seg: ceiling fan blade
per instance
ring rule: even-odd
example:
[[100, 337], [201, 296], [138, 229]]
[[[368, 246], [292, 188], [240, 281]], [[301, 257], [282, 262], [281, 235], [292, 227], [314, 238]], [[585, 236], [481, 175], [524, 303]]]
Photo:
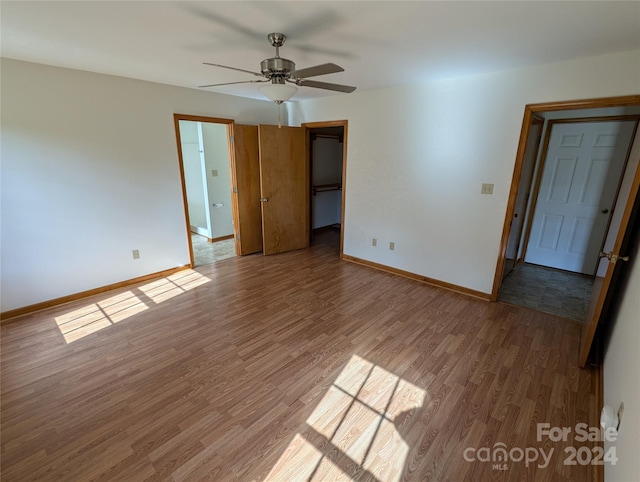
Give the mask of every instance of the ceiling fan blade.
[[343, 72], [345, 70], [343, 68], [335, 64], [331, 63], [323, 64], [301, 69], [291, 72], [290, 76], [293, 78], [297, 78], [299, 79], [322, 75], [339, 72]]
[[243, 69], [217, 64], [205, 62], [203, 62], [203, 64], [211, 66], [219, 67], [238, 71], [262, 77], [263, 75], [262, 73], [258, 73], [250, 71]]
[[231, 82], [212, 84], [198, 86], [199, 88], [203, 88], [220, 86], [237, 84], [250, 83], [257, 83], [270, 82], [268, 81], [270, 80], [267, 79], [263, 80], [253, 80], [243, 81]]
[[295, 82], [297, 84], [295, 85], [317, 88], [347, 93], [350, 93], [356, 90], [356, 87], [344, 85], [322, 82], [315, 81], [311, 80], [300, 80]]

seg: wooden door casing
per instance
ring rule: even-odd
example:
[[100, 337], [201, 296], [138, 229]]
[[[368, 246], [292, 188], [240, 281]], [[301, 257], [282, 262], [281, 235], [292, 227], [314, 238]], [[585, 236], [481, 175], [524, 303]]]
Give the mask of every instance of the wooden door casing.
[[515, 203], [515, 211], [511, 223], [511, 232], [507, 246], [505, 258], [505, 263], [502, 277], [504, 278], [515, 267], [517, 263], [523, 261], [521, 253], [521, 241], [527, 208], [534, 182], [534, 174], [544, 122], [542, 118], [534, 116], [532, 120], [530, 129], [528, 133], [527, 147], [524, 156], [524, 162], [521, 179]]
[[[490, 300], [497, 302], [503, 277], [507, 246], [509, 240], [518, 189], [522, 176], [522, 172], [529, 134], [533, 117], [537, 115], [544, 117], [548, 113], [563, 111], [571, 111], [576, 112], [587, 109], [607, 109], [640, 106], [640, 95], [629, 95], [623, 96], [559, 101], [530, 104], [525, 105], [510, 190], [503, 225]], [[603, 117], [609, 119], [614, 117], [621, 118], [637, 118], [637, 116], [629, 115], [618, 116], [610, 112], [605, 112]], [[537, 189], [533, 190], [532, 196], [536, 196]]]

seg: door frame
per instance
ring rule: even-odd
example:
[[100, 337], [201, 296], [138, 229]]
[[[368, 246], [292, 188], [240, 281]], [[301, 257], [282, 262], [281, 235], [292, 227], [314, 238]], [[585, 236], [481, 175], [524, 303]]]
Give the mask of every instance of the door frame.
[[[311, 147], [310, 136], [312, 129], [328, 127], [343, 127], [343, 142], [342, 165], [342, 181], [341, 204], [341, 217], [340, 240], [340, 259], [344, 259], [344, 240], [345, 218], [346, 184], [347, 162], [348, 124], [348, 120], [337, 120], [333, 121], [327, 121], [303, 123], [301, 127], [305, 128], [305, 161], [307, 166], [311, 166], [310, 151]], [[312, 220], [312, 213], [309, 211], [309, 220]], [[311, 202], [309, 202], [309, 208], [311, 211]]]
[[[587, 99], [531, 104], [525, 105], [522, 124], [510, 189], [502, 232], [492, 291], [490, 301], [497, 301], [502, 280], [502, 274], [506, 260], [507, 245], [511, 231], [511, 223], [515, 210], [515, 205], [521, 180], [529, 134], [533, 121], [534, 115], [554, 111], [591, 109], [613, 107], [640, 106], [640, 95], [629, 95], [627, 96]], [[537, 193], [531, 193], [537, 197]]]
[[[517, 207], [518, 196], [514, 202], [514, 216], [511, 220], [509, 239], [507, 241], [507, 250], [505, 253], [505, 264], [503, 267], [502, 280], [520, 263], [524, 261], [524, 249], [521, 249], [523, 238], [530, 216], [527, 216], [529, 211], [530, 201], [534, 194], [533, 190], [534, 182], [540, 149], [540, 145], [544, 129], [545, 119], [537, 115], [533, 115], [530, 128], [530, 132], [534, 125], [540, 124], [540, 131], [533, 144], [531, 143], [531, 139], [528, 139], [523, 161], [523, 174], [526, 167], [530, 182], [526, 185], [520, 186], [520, 189], [527, 189], [527, 193], [524, 199], [524, 207], [519, 214], [523, 217], [516, 233], [516, 237], [512, 239], [513, 221], [516, 215], [515, 210]], [[511, 259], [506, 257], [510, 244], [515, 240], [516, 245], [511, 267], [507, 270], [507, 260]], [[531, 152], [531, 148], [535, 149], [533, 156], [533, 163], [529, 166], [525, 166], [525, 161], [527, 154]], [[522, 250], [522, 255], [519, 254]]]
[[[232, 147], [229, 142], [229, 138], [232, 127], [235, 120], [229, 119], [184, 114], [174, 113], [174, 125], [176, 136], [180, 176], [183, 204], [186, 226], [186, 234], [190, 259], [188, 267], [195, 268], [195, 263], [191, 238], [191, 229], [188, 205], [182, 148], [179, 123], [180, 120], [189, 121], [222, 124], [227, 125], [227, 140], [229, 152], [230, 163], [232, 162]], [[232, 194], [232, 213], [237, 209], [235, 205], [236, 201]], [[234, 238], [236, 234], [236, 227], [234, 222]], [[230, 164], [230, 168], [234, 167]]]

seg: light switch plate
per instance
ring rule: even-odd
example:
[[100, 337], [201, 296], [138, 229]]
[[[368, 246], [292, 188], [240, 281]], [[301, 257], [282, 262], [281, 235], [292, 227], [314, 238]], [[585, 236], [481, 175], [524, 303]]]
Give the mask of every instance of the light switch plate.
[[493, 194], [493, 192], [494, 184], [490, 183], [483, 183], [482, 186], [481, 190], [481, 194]]

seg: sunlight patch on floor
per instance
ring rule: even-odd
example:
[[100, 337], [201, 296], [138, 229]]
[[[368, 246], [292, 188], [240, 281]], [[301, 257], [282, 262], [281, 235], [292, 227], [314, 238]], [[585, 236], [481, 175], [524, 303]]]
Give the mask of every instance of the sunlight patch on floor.
[[171, 275], [100, 301], [69, 312], [54, 319], [67, 344], [89, 335], [144, 311], [150, 306], [133, 292], [139, 289], [140, 295], [157, 304], [211, 281], [208, 277], [189, 269]]
[[160, 279], [139, 287], [142, 292], [156, 303], [160, 303], [206, 283], [210, 281], [210, 279], [193, 270], [184, 270], [164, 278]]
[[372, 479], [383, 481], [395, 481], [400, 480], [409, 448], [402, 435], [407, 428], [398, 426], [403, 414], [417, 409], [423, 405], [426, 394], [424, 390], [361, 357], [354, 355], [329, 389], [272, 469], [266, 480], [352, 480], [349, 473], [366, 474]]
[[66, 342], [70, 343], [143, 311], [149, 307], [130, 291], [128, 291], [96, 303], [91, 304], [57, 317], [56, 316], [55, 320]]

